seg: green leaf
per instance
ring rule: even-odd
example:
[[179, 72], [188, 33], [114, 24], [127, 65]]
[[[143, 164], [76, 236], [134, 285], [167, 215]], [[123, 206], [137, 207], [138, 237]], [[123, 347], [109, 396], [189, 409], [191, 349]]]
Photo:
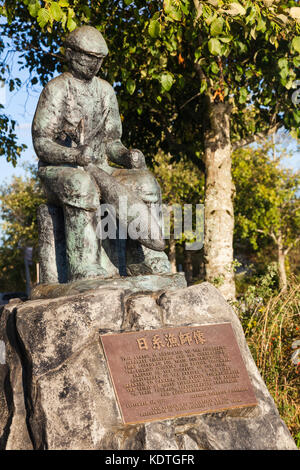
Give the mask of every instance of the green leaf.
[[241, 42], [242, 41], [237, 41], [237, 45], [239, 49], [239, 51], [241, 54], [245, 54], [246, 53], [248, 49], [247, 50], [247, 45]]
[[181, 11], [177, 9], [174, 8], [169, 14], [170, 17], [176, 21], [180, 21], [182, 17]]
[[279, 75], [282, 77], [280, 78], [286, 79], [284, 78], [288, 77], [289, 73], [289, 69], [281, 69], [279, 73]]
[[290, 16], [295, 19], [299, 19], [300, 17], [300, 7], [292, 7], [289, 12]]
[[231, 36], [229, 37], [220, 37], [218, 38], [221, 42], [226, 43], [230, 43], [232, 41], [233, 37]]
[[228, 15], [229, 14], [233, 16], [241, 15], [245, 15], [246, 14], [246, 10], [241, 4], [236, 2], [233, 2], [229, 4], [229, 9], [225, 11]]
[[212, 36], [218, 36], [222, 33], [223, 29], [224, 22], [223, 18], [219, 17], [220, 18], [216, 18], [211, 24], [210, 27], [210, 31]]
[[216, 55], [216, 56], [221, 55], [221, 44], [219, 40], [215, 38], [211, 38], [208, 42], [208, 47], [211, 54]]
[[287, 16], [283, 14], [279, 14], [278, 16], [277, 14], [277, 19], [280, 19], [285, 25], [288, 21], [288, 17]]
[[125, 5], [127, 6], [131, 4], [133, 0], [124, 0]]
[[50, 6], [50, 13], [54, 19], [54, 20], [59, 21], [61, 20], [63, 13], [58, 3], [56, 2], [52, 2]]
[[65, 31], [65, 28], [67, 20], [67, 15], [64, 11], [62, 16], [61, 23], [61, 24], [64, 31]]
[[73, 18], [75, 15], [74, 9], [72, 8], [68, 8], [68, 18]]
[[48, 10], [44, 8], [41, 8], [38, 13], [37, 20], [40, 27], [43, 28], [50, 20], [50, 15]]
[[300, 55], [297, 56], [293, 58], [293, 63], [295, 67], [300, 67]]
[[164, 0], [163, 7], [165, 12], [167, 16], [176, 21], [180, 21], [182, 17], [182, 13], [177, 4], [174, 0]]
[[278, 65], [280, 69], [287, 69], [288, 67], [288, 60], [285, 58], [280, 58], [278, 61]]
[[201, 83], [200, 92], [201, 94], [205, 92], [207, 90], [208, 86], [207, 82], [206, 80], [202, 80]]
[[149, 35], [153, 38], [157, 38], [159, 35], [161, 30], [161, 26], [159, 22], [159, 21], [151, 19], [150, 22], [148, 29]]
[[77, 24], [73, 19], [72, 17], [69, 17], [67, 23], [67, 28], [70, 32], [74, 30], [77, 26]]
[[189, 12], [188, 4], [184, 4], [183, 1], [180, 5], [182, 11], [186, 16], [187, 14], [188, 16]]
[[254, 26], [252, 29], [251, 27], [250, 33], [251, 37], [255, 40], [256, 40], [256, 30]]
[[300, 115], [299, 111], [293, 111], [293, 116], [296, 123], [298, 126], [300, 123]]
[[217, 74], [219, 73], [219, 68], [218, 64], [214, 61], [210, 64], [210, 68], [212, 72], [212, 73]]
[[285, 85], [285, 86], [288, 90], [292, 88], [294, 84], [294, 77], [289, 75], [288, 81], [287, 79]]
[[170, 90], [172, 86], [174, 81], [173, 76], [169, 73], [165, 73], [160, 76], [160, 81], [162, 86], [165, 91], [169, 91]]
[[257, 23], [256, 30], [259, 31], [265, 32], [266, 28], [266, 24], [264, 20], [260, 17], [259, 16]]
[[84, 13], [84, 14], [89, 21], [91, 17], [91, 9], [86, 5], [85, 4], [82, 8], [82, 10]]
[[40, 2], [38, 1], [32, 1], [34, 2], [30, 2], [30, 4], [28, 6], [28, 10], [31, 16], [33, 17], [37, 17], [38, 13], [41, 8]]
[[177, 80], [178, 82], [179, 88], [183, 89], [185, 85], [185, 81], [184, 77], [180, 76], [176, 78], [178, 79]]
[[198, 62], [198, 59], [202, 57], [202, 47], [198, 47], [195, 52], [195, 57]]
[[239, 102], [240, 104], [244, 104], [247, 100], [248, 96], [248, 92], [246, 88], [244, 87], [243, 86], [240, 90], [239, 95]]
[[172, 0], [164, 0], [163, 3], [163, 8], [166, 14], [168, 14], [170, 11], [172, 7]]
[[[249, 9], [248, 7], [247, 12], [248, 14], [246, 18], [246, 24], [250, 24], [252, 25], [255, 21], [256, 16], [257, 18], [257, 12], [255, 8], [253, 7], [252, 7]], [[250, 14], [249, 12], [250, 10]]]
[[292, 44], [292, 49], [297, 52], [300, 53], [300, 36], [297, 36], [293, 38], [292, 42], [291, 46]]
[[275, 47], [277, 50], [278, 46], [278, 41], [276, 36], [275, 35], [271, 35], [269, 41], [270, 39], [270, 43], [276, 46]]
[[129, 94], [132, 95], [134, 92], [136, 88], [136, 84], [134, 80], [130, 78], [129, 78], [126, 83], [126, 88]]
[[58, 4], [59, 4], [60, 7], [68, 7], [69, 5], [69, 4], [68, 0], [59, 0]]

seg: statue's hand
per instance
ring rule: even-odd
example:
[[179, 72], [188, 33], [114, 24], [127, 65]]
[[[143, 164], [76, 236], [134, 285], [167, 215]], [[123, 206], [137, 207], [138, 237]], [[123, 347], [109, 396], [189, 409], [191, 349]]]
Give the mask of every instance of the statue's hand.
[[93, 154], [92, 150], [89, 146], [85, 145], [84, 145], [80, 147], [80, 152], [76, 159], [78, 165], [83, 166], [87, 166], [88, 164], [93, 162]]
[[146, 165], [145, 158], [143, 154], [140, 150], [136, 149], [131, 149], [133, 150], [129, 150], [128, 157], [129, 157], [130, 167], [134, 169], [138, 169], [147, 168]]

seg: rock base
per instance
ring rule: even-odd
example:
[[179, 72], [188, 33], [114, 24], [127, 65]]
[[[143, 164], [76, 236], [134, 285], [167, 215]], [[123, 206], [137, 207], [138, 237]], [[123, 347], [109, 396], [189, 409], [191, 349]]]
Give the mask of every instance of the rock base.
[[[178, 450], [290, 449], [295, 450], [296, 446], [287, 428], [283, 422], [249, 352], [241, 325], [237, 317], [216, 288], [207, 283], [194, 286], [172, 289], [168, 287], [152, 292], [130, 291], [129, 286], [103, 287], [59, 298], [34, 300], [23, 303], [10, 303], [2, 311], [0, 322], [0, 339], [6, 343], [6, 365], [0, 365], [0, 445], [2, 449], [32, 449], [71, 450], [75, 449]], [[100, 340], [100, 334], [180, 326], [231, 322], [259, 405], [245, 415], [241, 413], [237, 416], [227, 411], [158, 421], [135, 425], [123, 425]]]

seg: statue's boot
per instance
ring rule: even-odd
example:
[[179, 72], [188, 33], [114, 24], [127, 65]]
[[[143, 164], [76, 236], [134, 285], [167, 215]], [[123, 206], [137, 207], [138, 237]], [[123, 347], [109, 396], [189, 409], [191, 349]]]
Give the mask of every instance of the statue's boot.
[[101, 266], [100, 252], [101, 244], [96, 235], [96, 228], [97, 220], [95, 211], [89, 211], [66, 205], [64, 207], [65, 232], [66, 236], [66, 248], [68, 267], [68, 280], [71, 281], [81, 279], [100, 277], [108, 277], [108, 273]]

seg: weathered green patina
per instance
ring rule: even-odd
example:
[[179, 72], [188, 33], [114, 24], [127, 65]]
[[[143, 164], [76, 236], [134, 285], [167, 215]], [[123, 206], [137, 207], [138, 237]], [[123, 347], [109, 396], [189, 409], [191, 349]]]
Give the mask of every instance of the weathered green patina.
[[[104, 57], [108, 52], [104, 38], [94, 27], [84, 26], [73, 31], [66, 40], [66, 57], [69, 64], [69, 72], [64, 73], [49, 82], [42, 92], [36, 111], [32, 128], [33, 144], [39, 159], [39, 174], [52, 210], [48, 211], [42, 210], [39, 216], [41, 237], [40, 255], [42, 268], [42, 282], [63, 282], [100, 276], [109, 277], [116, 275], [120, 266], [116, 260], [116, 250], [122, 251], [122, 245], [115, 240], [110, 243], [101, 243], [96, 234], [97, 219], [96, 214], [100, 201], [111, 204], [116, 208], [118, 217], [118, 198], [122, 196], [127, 198], [129, 207], [136, 203], [141, 205], [142, 225], [155, 226], [157, 235], [154, 239], [149, 230], [148, 237], [140, 237], [131, 247], [132, 254], [128, 258], [133, 266], [132, 270], [128, 265], [127, 274], [140, 272], [170, 272], [170, 266], [164, 251], [165, 247], [159, 220], [149, 210], [149, 203], [161, 204], [160, 188], [154, 177], [147, 169], [144, 156], [140, 151], [135, 149], [129, 150], [121, 142], [122, 128], [116, 96], [112, 87], [108, 82], [97, 77]], [[52, 244], [53, 257], [49, 245], [49, 231], [46, 227], [47, 223], [53, 226], [53, 234], [62, 214], [57, 215], [54, 208], [63, 212], [66, 260], [63, 267], [57, 265], [57, 275], [53, 264], [57, 264], [55, 253], [57, 249], [55, 238]], [[122, 169], [111, 167], [110, 162], [118, 164]], [[52, 213], [50, 219], [44, 220], [45, 215]], [[59, 274], [61, 268], [64, 272]]]

